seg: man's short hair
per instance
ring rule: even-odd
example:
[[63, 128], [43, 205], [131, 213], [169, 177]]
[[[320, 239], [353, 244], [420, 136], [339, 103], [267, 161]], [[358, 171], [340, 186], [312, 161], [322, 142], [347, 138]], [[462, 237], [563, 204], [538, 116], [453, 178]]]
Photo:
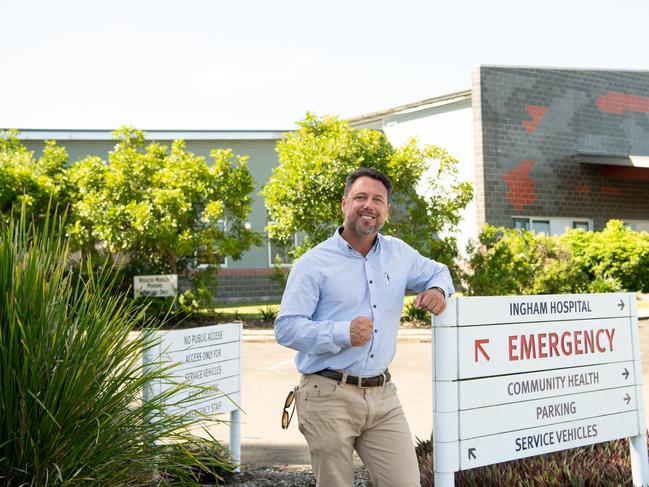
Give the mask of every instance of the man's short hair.
[[377, 169], [365, 167], [361, 167], [348, 175], [346, 179], [345, 186], [344, 195], [347, 196], [351, 187], [358, 178], [363, 177], [368, 177], [380, 181], [385, 187], [389, 197], [392, 192], [392, 183], [389, 177], [385, 174]]

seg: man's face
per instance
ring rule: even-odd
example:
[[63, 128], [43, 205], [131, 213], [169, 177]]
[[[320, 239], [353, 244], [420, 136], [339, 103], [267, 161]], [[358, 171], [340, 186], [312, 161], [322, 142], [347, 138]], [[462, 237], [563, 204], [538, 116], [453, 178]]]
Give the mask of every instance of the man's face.
[[384, 226], [388, 211], [388, 192], [384, 185], [378, 180], [365, 176], [361, 176], [352, 185], [347, 196], [343, 196], [342, 203], [342, 209], [344, 216], [344, 226], [359, 235], [369, 235], [377, 233]]

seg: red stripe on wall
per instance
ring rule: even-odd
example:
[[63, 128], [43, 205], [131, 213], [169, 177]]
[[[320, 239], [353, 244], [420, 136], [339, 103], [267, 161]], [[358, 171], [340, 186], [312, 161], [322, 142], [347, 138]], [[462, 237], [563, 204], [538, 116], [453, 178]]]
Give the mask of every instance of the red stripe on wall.
[[534, 132], [545, 114], [548, 108], [543, 106], [533, 105], [527, 105], [526, 108], [531, 120], [525, 120], [521, 123], [528, 133]]
[[532, 160], [522, 160], [515, 169], [507, 171], [503, 177], [503, 179], [509, 188], [507, 196], [511, 204], [517, 209], [523, 208], [523, 206], [531, 204], [536, 200], [534, 181], [530, 178], [529, 173], [536, 162]]
[[649, 98], [643, 96], [627, 94], [621, 92], [609, 91], [606, 95], [598, 97], [596, 101], [599, 110], [603, 112], [610, 113], [622, 114], [626, 111], [645, 113], [649, 113]]

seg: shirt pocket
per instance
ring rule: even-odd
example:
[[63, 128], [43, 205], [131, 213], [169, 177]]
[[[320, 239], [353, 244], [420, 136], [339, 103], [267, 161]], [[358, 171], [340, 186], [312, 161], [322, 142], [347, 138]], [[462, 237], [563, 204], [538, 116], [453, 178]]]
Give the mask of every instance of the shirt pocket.
[[386, 273], [382, 301], [385, 303], [386, 309], [390, 313], [398, 311], [400, 312], [402, 308], [406, 281], [405, 276], [398, 277], [395, 275]]

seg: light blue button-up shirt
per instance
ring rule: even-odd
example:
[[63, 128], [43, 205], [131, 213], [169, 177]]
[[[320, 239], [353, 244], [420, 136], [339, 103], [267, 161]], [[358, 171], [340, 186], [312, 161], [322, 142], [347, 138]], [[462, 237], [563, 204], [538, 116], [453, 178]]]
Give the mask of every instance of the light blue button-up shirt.
[[[341, 237], [339, 228], [334, 235], [307, 252], [296, 261], [290, 273], [282, 300], [279, 314], [275, 322], [275, 335], [278, 343], [297, 350], [296, 363], [299, 373], [310, 374], [327, 368], [345, 372], [351, 375], [366, 377], [378, 375], [386, 369], [394, 356], [405, 290], [409, 289], [419, 292], [435, 287], [443, 288], [448, 298], [454, 290], [450, 274], [446, 266], [424, 257], [400, 239], [379, 234], [373, 247], [365, 258]], [[373, 337], [366, 345], [353, 347], [350, 341], [350, 321], [359, 316], [364, 316], [373, 320]]]

